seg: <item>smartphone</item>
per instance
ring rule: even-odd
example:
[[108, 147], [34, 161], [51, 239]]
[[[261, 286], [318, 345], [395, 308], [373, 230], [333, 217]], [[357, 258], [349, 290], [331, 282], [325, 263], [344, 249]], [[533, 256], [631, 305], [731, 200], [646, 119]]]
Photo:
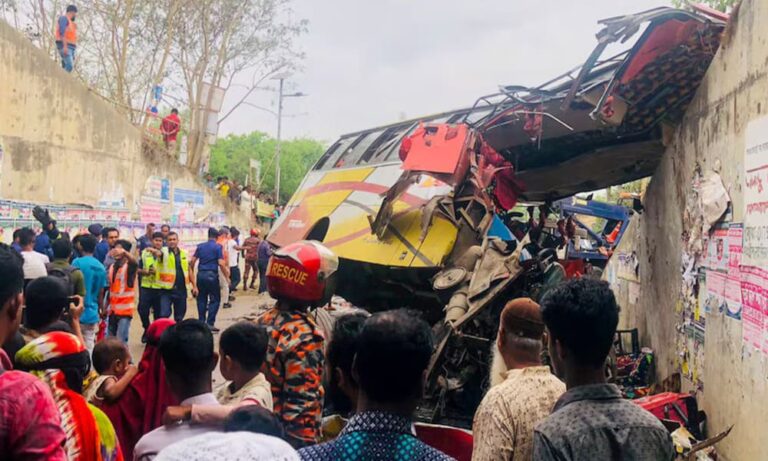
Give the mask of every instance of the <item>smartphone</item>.
[[70, 303], [77, 305], [80, 303], [79, 297], [75, 296], [69, 296], [68, 298], [68, 302], [66, 308], [67, 309], [71, 308], [70, 307]]

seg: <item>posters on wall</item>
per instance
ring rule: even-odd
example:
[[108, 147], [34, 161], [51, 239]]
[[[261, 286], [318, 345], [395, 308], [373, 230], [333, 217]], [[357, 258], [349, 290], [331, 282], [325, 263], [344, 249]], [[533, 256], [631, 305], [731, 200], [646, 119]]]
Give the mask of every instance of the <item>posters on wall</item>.
[[159, 203], [148, 201], [143, 201], [140, 205], [139, 209], [140, 221], [145, 224], [150, 223], [158, 223], [162, 222], [162, 205]]
[[170, 199], [170, 183], [169, 179], [156, 176], [151, 176], [147, 178], [142, 196], [144, 200], [142, 201], [157, 201], [163, 203], [169, 203]]
[[768, 267], [768, 193], [766, 189], [768, 185], [768, 116], [749, 122], [746, 132], [744, 162], [744, 182], [743, 186], [744, 202], [743, 264], [750, 266], [761, 267]]

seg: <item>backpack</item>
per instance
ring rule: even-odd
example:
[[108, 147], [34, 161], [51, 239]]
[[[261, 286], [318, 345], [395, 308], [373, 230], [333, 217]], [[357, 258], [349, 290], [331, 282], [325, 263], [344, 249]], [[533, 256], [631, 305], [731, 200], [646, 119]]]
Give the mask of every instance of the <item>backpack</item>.
[[79, 269], [70, 265], [66, 267], [55, 266], [53, 263], [47, 263], [46, 268], [48, 275], [61, 279], [69, 288], [69, 292], [68, 295], [70, 296], [74, 295], [76, 290], [74, 282], [72, 275], [75, 271], [79, 271]]

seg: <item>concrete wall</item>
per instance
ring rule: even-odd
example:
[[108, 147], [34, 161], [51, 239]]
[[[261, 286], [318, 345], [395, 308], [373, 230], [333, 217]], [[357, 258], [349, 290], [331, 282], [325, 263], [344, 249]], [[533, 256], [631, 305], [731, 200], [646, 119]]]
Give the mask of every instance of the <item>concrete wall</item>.
[[[768, 2], [761, 0], [744, 0], [730, 32], [727, 47], [721, 48], [651, 182], [645, 198], [646, 211], [637, 222], [636, 233], [622, 243], [624, 252], [635, 250], [639, 259], [639, 284], [615, 276], [613, 281], [623, 308], [622, 327], [639, 327], [643, 344], [654, 348], [658, 359], [658, 377], [662, 379], [679, 370], [681, 350], [676, 329], [681, 317], [677, 311], [682, 282], [681, 267], [683, 215], [695, 168], [699, 166], [703, 172], [719, 171], [733, 203], [733, 222], [742, 222], [744, 213], [742, 186], [746, 126], [752, 120], [765, 116], [768, 111]], [[734, 431], [719, 445], [721, 454], [728, 460], [768, 460], [768, 445], [764, 438], [768, 425], [768, 361], [758, 353], [744, 352], [742, 346], [742, 322], [717, 312], [707, 315], [704, 346], [703, 389], [698, 394], [700, 406], [708, 413], [710, 436], [735, 423]], [[692, 389], [691, 383], [684, 379], [684, 388]]]
[[[122, 200], [137, 220], [148, 177], [169, 178], [171, 194], [175, 188], [204, 191], [206, 204], [195, 213], [198, 218], [213, 212], [227, 211], [226, 221], [246, 229], [249, 219], [206, 187], [195, 175], [164, 153], [142, 148], [142, 134], [98, 96], [93, 94], [72, 75], [66, 74], [59, 65], [4, 22], [0, 21], [0, 147], [4, 154], [0, 162], [0, 198], [57, 204], [76, 203], [94, 205], [101, 201]], [[171, 204], [163, 205], [163, 220], [171, 216]]]

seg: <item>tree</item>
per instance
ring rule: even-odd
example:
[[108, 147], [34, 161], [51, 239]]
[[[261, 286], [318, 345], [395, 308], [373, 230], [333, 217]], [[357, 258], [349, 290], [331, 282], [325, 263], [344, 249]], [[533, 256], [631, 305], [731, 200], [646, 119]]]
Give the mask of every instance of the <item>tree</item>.
[[294, 39], [306, 30], [306, 21], [294, 21], [290, 19], [289, 0], [208, 0], [196, 2], [184, 15], [175, 32], [177, 43], [174, 49], [173, 56], [183, 78], [190, 110], [188, 150], [188, 167], [197, 172], [202, 164], [207, 138], [205, 131], [210, 114], [204, 110], [212, 105], [213, 92], [204, 93], [204, 83], [228, 89], [236, 77], [246, 71], [252, 73], [251, 84], [245, 98], [263, 81], [276, 73], [291, 69], [302, 55], [294, 50]]
[[[253, 132], [249, 134], [237, 136], [231, 135], [218, 140], [211, 148], [211, 157], [208, 171], [215, 177], [226, 176], [243, 185], [249, 172], [249, 160], [255, 159], [260, 161], [262, 166], [262, 179], [249, 178], [249, 183], [266, 192], [274, 191], [275, 177], [274, 158], [275, 154], [276, 140], [261, 132]], [[280, 203], [286, 203], [296, 190], [306, 174], [323, 153], [325, 148], [321, 142], [306, 138], [285, 141], [281, 142], [281, 182]]]
[[[722, 12], [727, 12], [731, 8], [735, 6], [740, 0], [701, 0], [698, 2], [705, 4]], [[676, 7], [681, 7], [690, 3], [688, 0], [672, 0], [672, 4]]]

